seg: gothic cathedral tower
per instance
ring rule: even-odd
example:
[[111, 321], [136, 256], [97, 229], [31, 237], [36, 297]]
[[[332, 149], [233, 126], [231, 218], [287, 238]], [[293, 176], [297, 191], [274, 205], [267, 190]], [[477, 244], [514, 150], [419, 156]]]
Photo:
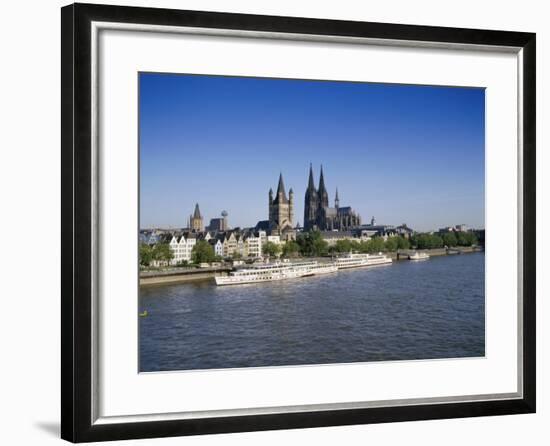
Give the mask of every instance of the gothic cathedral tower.
[[361, 217], [349, 206], [341, 207], [337, 188], [334, 203], [334, 207], [330, 207], [328, 194], [325, 183], [323, 168], [321, 164], [319, 183], [318, 189], [315, 188], [312, 166], [310, 166], [308, 186], [305, 194], [304, 213], [304, 231], [315, 229], [323, 231], [343, 231], [358, 227], [361, 223]]
[[317, 216], [317, 212], [319, 205], [319, 199], [317, 191], [315, 187], [314, 182], [313, 173], [311, 163], [310, 165], [309, 178], [308, 183], [308, 187], [305, 194], [304, 215], [304, 230], [307, 231], [313, 228], [316, 224]]
[[328, 193], [325, 186], [324, 180], [323, 169], [322, 165], [321, 164], [320, 175], [319, 186], [318, 191], [319, 203], [319, 207], [324, 208], [330, 207], [329, 206], [329, 202]]

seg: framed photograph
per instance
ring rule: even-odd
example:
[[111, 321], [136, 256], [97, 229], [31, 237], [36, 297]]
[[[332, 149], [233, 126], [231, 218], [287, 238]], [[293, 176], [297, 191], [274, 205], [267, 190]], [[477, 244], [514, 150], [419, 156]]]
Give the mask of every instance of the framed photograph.
[[527, 33], [96, 5], [74, 4], [62, 8], [62, 438], [77, 442], [524, 413], [535, 412], [535, 34]]

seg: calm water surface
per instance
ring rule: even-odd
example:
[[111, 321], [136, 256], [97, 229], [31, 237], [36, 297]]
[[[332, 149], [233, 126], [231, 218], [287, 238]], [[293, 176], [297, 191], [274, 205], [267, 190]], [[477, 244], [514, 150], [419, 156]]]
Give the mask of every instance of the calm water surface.
[[484, 253], [437, 257], [421, 262], [400, 261], [388, 266], [342, 271], [326, 276], [257, 284], [220, 287], [209, 281], [173, 285], [142, 287], [140, 291], [140, 311], [147, 310], [149, 316], [140, 318], [140, 371], [154, 371], [310, 364], [484, 356], [485, 349]]

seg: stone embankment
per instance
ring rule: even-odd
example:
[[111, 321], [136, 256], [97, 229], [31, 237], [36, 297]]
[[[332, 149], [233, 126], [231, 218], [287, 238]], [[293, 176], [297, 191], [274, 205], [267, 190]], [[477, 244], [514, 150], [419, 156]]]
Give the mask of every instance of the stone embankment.
[[217, 274], [223, 273], [226, 274], [231, 270], [231, 267], [226, 267], [191, 268], [173, 268], [164, 270], [152, 271], [140, 271], [140, 285], [152, 285], [178, 283], [201, 280], [211, 279]]

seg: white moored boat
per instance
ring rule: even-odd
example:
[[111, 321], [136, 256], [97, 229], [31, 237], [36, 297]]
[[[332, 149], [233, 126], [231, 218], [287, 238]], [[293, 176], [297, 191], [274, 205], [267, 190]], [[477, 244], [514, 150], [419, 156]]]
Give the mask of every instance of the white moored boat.
[[430, 258], [431, 257], [427, 254], [422, 252], [416, 252], [413, 254], [411, 254], [408, 256], [409, 260], [426, 260]]
[[366, 254], [350, 253], [345, 255], [337, 257], [334, 262], [336, 266], [340, 269], [374, 266], [388, 264], [392, 264], [392, 259], [380, 253], [378, 254]]
[[280, 262], [257, 265], [250, 268], [245, 268], [230, 272], [228, 276], [216, 276], [215, 281], [217, 285], [231, 285], [253, 283], [282, 280], [296, 278], [326, 274], [333, 273], [338, 270], [337, 266], [332, 263], [322, 263], [315, 261], [305, 261], [296, 263], [286, 262]]

